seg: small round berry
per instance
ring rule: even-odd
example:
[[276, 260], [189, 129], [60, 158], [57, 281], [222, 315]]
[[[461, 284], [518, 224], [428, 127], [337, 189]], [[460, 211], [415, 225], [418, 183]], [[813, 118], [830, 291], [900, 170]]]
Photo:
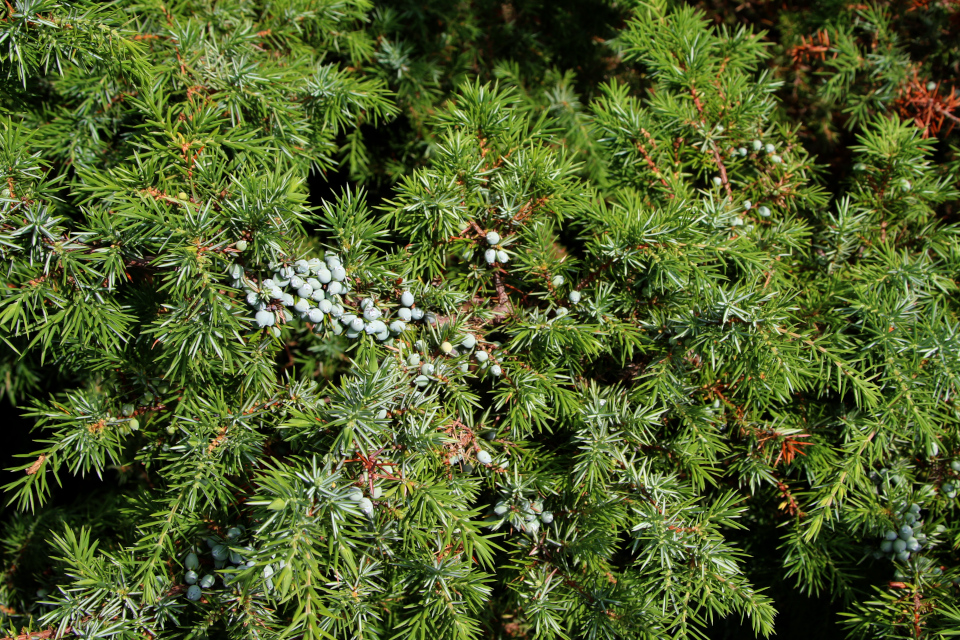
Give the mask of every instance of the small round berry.
[[331, 270], [335, 266], [342, 264], [341, 263], [340, 259], [336, 254], [332, 253], [327, 253], [324, 259], [325, 262]]
[[499, 250], [496, 253], [497, 261], [501, 263], [507, 263], [509, 260], [509, 255], [505, 252], [507, 251]]
[[892, 542], [893, 552], [898, 553], [903, 552], [906, 548], [907, 542], [902, 539], [898, 539]]
[[337, 295], [343, 293], [343, 285], [339, 282], [335, 281], [327, 284], [327, 293], [330, 295]]
[[775, 146], [769, 143], [765, 145], [764, 150], [766, 154], [774, 154], [776, 150]]
[[323, 284], [329, 283], [332, 279], [332, 272], [325, 267], [321, 267], [317, 273], [317, 279]]
[[332, 303], [328, 300], [324, 299], [319, 301], [317, 309], [323, 314], [332, 313], [333, 307]]
[[191, 570], [195, 570], [199, 565], [199, 560], [197, 554], [191, 551], [185, 558], [184, 563], [187, 569]]
[[934, 91], [937, 87], [937, 83], [934, 81], [929, 81], [926, 86], [927, 91], [930, 92]]
[[131, 403], [126, 403], [122, 405], [121, 412], [124, 416], [131, 416], [135, 409], [135, 406]]
[[468, 373], [470, 368], [470, 366], [468, 362], [463, 363], [459, 365], [459, 370], [463, 373]]
[[303, 298], [310, 298], [313, 293], [313, 289], [308, 283], [304, 283], [304, 285], [300, 287], [297, 291], [297, 295]]
[[394, 333], [401, 333], [405, 330], [406, 326], [403, 322], [398, 320], [393, 322], [389, 326], [389, 330]]
[[500, 377], [502, 374], [502, 370], [500, 366], [498, 365], [494, 365], [490, 367], [490, 373], [495, 377]]
[[188, 195], [184, 192], [182, 192], [182, 191], [178, 193], [178, 199], [182, 200], [186, 200], [188, 199]]
[[421, 320], [424, 317], [425, 313], [422, 308], [415, 308], [411, 310], [411, 314], [412, 320], [417, 321]]
[[482, 450], [477, 453], [477, 459], [481, 464], [488, 465], [492, 463], [492, 457], [490, 453], [486, 451]]
[[556, 288], [562, 286], [565, 281], [564, 277], [561, 275], [557, 275], [552, 278], [551, 282], [552, 286]]
[[903, 179], [901, 182], [902, 189], [906, 191], [910, 191], [912, 188], [912, 183], [907, 179]]
[[461, 340], [460, 344], [463, 348], [468, 349], [472, 349], [476, 344], [476, 339], [474, 335], [467, 333]]
[[487, 249], [484, 254], [485, 260], [488, 264], [492, 265], [496, 262], [497, 254], [496, 250], [492, 249]]
[[486, 362], [489, 357], [488, 353], [484, 351], [479, 351], [475, 353], [476, 360], [481, 363]]
[[531, 535], [536, 535], [539, 529], [539, 522], [535, 520], [524, 523], [524, 527], [525, 532]]
[[184, 581], [188, 584], [195, 584], [198, 580], [198, 576], [196, 572], [192, 570], [188, 570], [185, 574]]
[[313, 308], [308, 311], [308, 317], [310, 322], [317, 324], [323, 321], [324, 315], [323, 311], [319, 308]]
[[449, 341], [444, 341], [440, 346], [440, 350], [445, 354], [450, 354], [453, 350], [453, 346]]
[[911, 513], [907, 513], [904, 518], [905, 524], [912, 526], [917, 522], [918, 518], [916, 514]]
[[364, 298], [359, 305], [361, 310], [365, 310], [370, 307], [374, 307], [374, 301], [370, 298]]
[[429, 378], [424, 375], [418, 375], [414, 380], [415, 384], [420, 387], [426, 387], [429, 382]]
[[303, 314], [308, 312], [311, 308], [308, 300], [300, 298], [302, 299], [298, 299], [294, 305], [294, 309], [299, 313]]
[[752, 141], [752, 146], [754, 150], [755, 151], [759, 151], [763, 148], [763, 144], [760, 140], [756, 139]]
[[282, 304], [287, 307], [292, 307], [295, 303], [295, 298], [291, 294], [283, 293], [281, 297]]
[[405, 307], [412, 307], [415, 301], [414, 297], [412, 293], [408, 291], [404, 291], [401, 295], [400, 300], [401, 304]]
[[289, 285], [294, 289], [298, 289], [302, 287], [305, 283], [303, 279], [298, 276], [293, 276], [289, 281]]
[[398, 319], [402, 321], [407, 322], [411, 321], [412, 315], [410, 309], [404, 307], [397, 310], [397, 315]]
[[771, 211], [768, 207], [764, 206], [760, 206], [758, 209], [758, 214], [763, 217], [770, 217], [771, 213]]
[[139, 430], [140, 425], [138, 420], [135, 418], [130, 418], [128, 421], [128, 427], [131, 431], [135, 431]]
[[501, 502], [494, 507], [494, 511], [496, 515], [502, 516], [508, 512], [509, 508], [507, 504]]
[[552, 523], [554, 519], [554, 515], [550, 512], [544, 511], [540, 517], [543, 524], [548, 524]]
[[892, 552], [893, 542], [889, 540], [883, 540], [880, 545], [880, 550], [884, 553], [888, 553]]
[[920, 543], [915, 537], [911, 537], [906, 540], [906, 548], [908, 551], [915, 552], [920, 549]]
[[358, 487], [351, 487], [347, 494], [348, 499], [355, 502], [360, 502], [364, 498], [362, 490]]
[[191, 585], [187, 590], [186, 595], [187, 599], [193, 601], [197, 601], [201, 598], [202, 592], [200, 587], [196, 585]]
[[902, 551], [898, 553], [897, 554], [897, 559], [902, 562], [905, 562], [909, 560], [910, 556], [911, 555], [909, 551]]
[[900, 527], [899, 532], [899, 536], [904, 539], [906, 539], [913, 536], [913, 530], [911, 526], [905, 524]]
[[378, 486], [373, 488], [373, 493], [371, 494], [373, 499], [379, 499], [382, 497], [383, 491], [381, 487]]
[[213, 586], [215, 578], [212, 574], [206, 574], [199, 580], [199, 586], [203, 588], [209, 588]]
[[420, 369], [422, 375], [430, 376], [434, 374], [435, 370], [435, 366], [430, 363], [424, 363]]
[[737, 150], [738, 154], [742, 157], [746, 156], [748, 152], [746, 148], [744, 147], [739, 147]]
[[362, 332], [352, 330], [352, 328], [347, 330], [344, 334], [347, 338], [352, 339], [356, 339]]
[[363, 331], [365, 322], [360, 318], [354, 317], [350, 322], [350, 327], [353, 331], [358, 332]]
[[782, 159], [781, 156], [777, 155], [772, 155], [771, 158], [771, 162], [778, 164], [782, 163]]
[[752, 207], [752, 203], [750, 200], [746, 200], [744, 203], [744, 209], [746, 210], [750, 210]]
[[248, 242], [245, 240], [240, 240], [235, 243], [235, 246], [236, 250], [241, 252], [245, 251], [248, 247]]
[[576, 290], [572, 290], [568, 296], [568, 300], [573, 304], [578, 304], [582, 297], [580, 292]]
[[303, 275], [308, 274], [310, 270], [310, 266], [308, 262], [304, 259], [300, 259], [295, 262], [294, 267], [297, 274]]
[[416, 353], [411, 353], [408, 357], [406, 361], [407, 365], [411, 367], [418, 367], [421, 362], [420, 355]]
[[316, 288], [313, 292], [310, 297], [312, 301], [319, 302], [325, 300], [326, 296], [324, 290], [320, 288]]
[[489, 245], [498, 245], [501, 239], [499, 234], [495, 231], [491, 231], [486, 234], [486, 240]]
[[375, 320], [368, 324], [365, 328], [366, 332], [372, 334], [378, 334], [383, 333], [388, 331], [387, 327], [381, 320]]
[[259, 327], [265, 327], [272, 326], [275, 322], [275, 318], [273, 313], [265, 310], [261, 310], [256, 313], [255, 319]]
[[377, 307], [371, 305], [365, 308], [363, 312], [364, 318], [369, 321], [374, 321], [381, 317], [382, 313]]
[[712, 179], [713, 184], [718, 187], [722, 185], [722, 180], [719, 176], [714, 176]]
[[215, 560], [225, 560], [229, 555], [229, 549], [225, 545], [217, 544], [212, 548], [212, 554]]

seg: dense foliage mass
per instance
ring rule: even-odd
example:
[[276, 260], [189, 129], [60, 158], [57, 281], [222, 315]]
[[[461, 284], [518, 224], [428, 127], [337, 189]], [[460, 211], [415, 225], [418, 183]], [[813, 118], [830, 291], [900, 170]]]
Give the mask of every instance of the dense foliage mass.
[[[610, 638], [787, 637], [777, 612], [809, 597], [825, 605], [834, 638], [947, 638], [960, 630], [960, 342], [957, 133], [960, 8], [954, 3], [732, 7], [588, 0], [449, 3], [365, 0], [93, 1], [21, 0], [0, 7], [0, 368], [8, 401], [35, 424], [34, 445], [5, 477], [0, 622], [8, 638]], [[78, 499], [63, 500], [64, 486], [79, 482]]]

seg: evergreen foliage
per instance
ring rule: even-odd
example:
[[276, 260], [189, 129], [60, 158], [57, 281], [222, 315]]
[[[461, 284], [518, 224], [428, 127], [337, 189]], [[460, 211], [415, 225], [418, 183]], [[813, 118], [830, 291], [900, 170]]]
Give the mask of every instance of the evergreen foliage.
[[[764, 31], [665, 1], [467, 4], [309, 0], [160, 3], [20, 1], [0, 8], [0, 255], [0, 363], [9, 399], [35, 424], [34, 445], [5, 479], [0, 624], [8, 637], [109, 638], [699, 638], [715, 636], [724, 620], [742, 620], [744, 637], [780, 634], [778, 585], [835, 604], [844, 638], [949, 638], [960, 630], [960, 409], [958, 161], [947, 159], [954, 103], [940, 99], [940, 116], [917, 117], [916, 78], [957, 62], [948, 44], [923, 63], [912, 60], [908, 34], [882, 6], [836, 13], [828, 2], [801, 18], [785, 10], [778, 44]], [[834, 33], [817, 71], [782, 64], [797, 33]], [[63, 485], [83, 480], [90, 488], [72, 505], [57, 500]], [[321, 199], [308, 187], [336, 174], [350, 180]], [[835, 173], [814, 153], [843, 141]], [[784, 79], [810, 72], [803, 89], [788, 97]]]

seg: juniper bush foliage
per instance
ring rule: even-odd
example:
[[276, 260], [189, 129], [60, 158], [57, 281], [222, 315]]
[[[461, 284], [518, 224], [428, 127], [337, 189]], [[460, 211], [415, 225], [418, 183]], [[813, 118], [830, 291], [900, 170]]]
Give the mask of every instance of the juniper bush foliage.
[[[828, 5], [778, 26], [783, 38], [670, 3], [561, 2], [542, 24], [543, 2], [462, 4], [310, 0], [156, 3], [19, 0], [0, 9], [1, 334], [6, 395], [36, 425], [35, 442], [5, 481], [0, 621], [9, 637], [116, 638], [701, 638], [726, 619], [743, 620], [745, 634], [765, 637], [782, 631], [769, 579], [836, 604], [842, 635], [852, 638], [946, 638], [960, 628], [958, 491], [960, 487], [957, 164], [948, 154], [956, 105], [944, 98], [919, 117], [915, 79], [955, 63], [956, 50], [914, 60], [881, 8], [842, 13], [827, 26]], [[827, 172], [813, 123], [841, 112], [848, 132], [837, 173]], [[350, 182], [311, 204], [309, 186], [336, 173]], [[89, 488], [75, 504], [57, 501], [62, 487], [83, 478]], [[792, 60], [822, 64], [821, 74], [781, 62], [791, 50]], [[890, 46], [865, 56], [864, 33]], [[810, 73], [792, 98], [783, 80]]]

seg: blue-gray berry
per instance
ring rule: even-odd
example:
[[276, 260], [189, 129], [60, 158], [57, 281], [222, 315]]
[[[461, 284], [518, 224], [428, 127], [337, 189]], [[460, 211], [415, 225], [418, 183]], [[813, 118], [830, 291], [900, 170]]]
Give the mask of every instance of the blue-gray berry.
[[568, 296], [568, 300], [573, 304], [578, 304], [581, 300], [581, 293], [576, 290], [572, 290]]
[[198, 576], [196, 572], [192, 570], [188, 570], [185, 574], [184, 580], [188, 584], [195, 584], [198, 580]]
[[256, 321], [260, 327], [267, 327], [272, 326], [275, 322], [275, 317], [273, 313], [265, 310], [261, 310], [256, 313], [255, 318]]
[[490, 373], [495, 377], [500, 377], [502, 374], [502, 370], [500, 366], [498, 365], [492, 365], [490, 368]]
[[331, 269], [331, 273], [334, 280], [338, 282], [342, 282], [346, 277], [346, 272], [344, 268], [340, 265], [336, 265]]
[[416, 353], [411, 353], [407, 358], [406, 362], [408, 366], [413, 367], [419, 367], [421, 360], [420, 355]]
[[425, 313], [422, 309], [418, 308], [411, 309], [412, 320], [417, 321], [423, 318]]
[[491, 265], [495, 263], [497, 258], [497, 251], [493, 249], [487, 249], [484, 254], [485, 259], [486, 263]]
[[302, 298], [297, 300], [293, 306], [296, 311], [300, 313], [307, 313], [311, 308], [308, 300]]
[[413, 294], [408, 291], [404, 291], [401, 295], [400, 300], [401, 304], [406, 307], [412, 307], [415, 301]]
[[482, 363], [486, 361], [489, 357], [488, 353], [484, 351], [479, 351], [475, 353], [475, 357], [477, 361]]
[[434, 374], [435, 370], [435, 366], [430, 363], [424, 363], [421, 367], [420, 371], [422, 375], [430, 376]]
[[506, 264], [509, 260], [509, 256], [506, 251], [502, 250], [496, 250], [496, 257], [497, 261]]
[[488, 465], [492, 463], [492, 458], [491, 454], [486, 451], [482, 450], [477, 453], [477, 459], [481, 464]]
[[404, 323], [398, 320], [391, 323], [389, 327], [389, 331], [396, 333], [402, 333], [406, 327]]
[[474, 335], [468, 333], [461, 339], [460, 344], [463, 348], [468, 349], [472, 349], [476, 344], [476, 339]]
[[330, 295], [336, 295], [340, 294], [343, 290], [341, 283], [334, 281], [327, 285], [327, 293]]
[[366, 320], [371, 322], [380, 318], [382, 314], [380, 309], [372, 305], [365, 307], [363, 311], [363, 316]]
[[486, 240], [489, 245], [498, 245], [501, 239], [499, 234], [495, 231], [491, 231], [486, 234]]
[[313, 308], [308, 311], [308, 317], [309, 321], [315, 324], [322, 322], [324, 315], [320, 308]]
[[203, 588], [209, 588], [213, 586], [215, 578], [212, 574], [206, 574], [199, 580], [199, 586]]
[[191, 585], [187, 590], [186, 595], [187, 599], [193, 601], [197, 601], [201, 598], [202, 592], [200, 587], [196, 585]]

